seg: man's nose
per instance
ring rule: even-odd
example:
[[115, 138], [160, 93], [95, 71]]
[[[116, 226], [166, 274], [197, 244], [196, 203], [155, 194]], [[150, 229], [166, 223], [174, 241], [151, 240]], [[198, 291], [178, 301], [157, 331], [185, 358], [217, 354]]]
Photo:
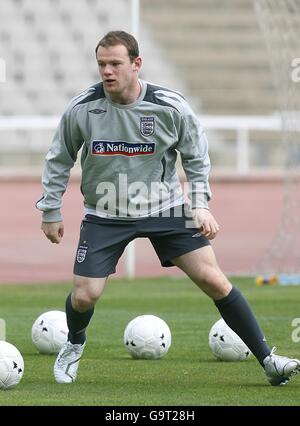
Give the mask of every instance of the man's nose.
[[105, 65], [105, 67], [103, 69], [103, 74], [107, 75], [112, 73], [112, 69], [110, 65]]

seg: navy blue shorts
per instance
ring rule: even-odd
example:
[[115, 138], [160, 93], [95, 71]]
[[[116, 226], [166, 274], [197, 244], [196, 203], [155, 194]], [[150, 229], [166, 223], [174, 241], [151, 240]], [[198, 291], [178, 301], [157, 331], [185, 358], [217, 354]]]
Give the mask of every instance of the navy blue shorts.
[[115, 272], [117, 263], [128, 243], [136, 238], [149, 238], [160, 260], [162, 266], [166, 267], [174, 266], [171, 260], [184, 254], [210, 244], [209, 240], [202, 236], [195, 227], [186, 227], [186, 220], [191, 222], [191, 218], [185, 215], [183, 205], [182, 207], [182, 213], [181, 217], [176, 217], [173, 213], [174, 209], [171, 208], [169, 217], [150, 217], [134, 220], [123, 220], [97, 217], [92, 215], [87, 215], [82, 222], [81, 227], [79, 244], [78, 245], [74, 267], [74, 274], [81, 276], [92, 277], [96, 278], [105, 277]]

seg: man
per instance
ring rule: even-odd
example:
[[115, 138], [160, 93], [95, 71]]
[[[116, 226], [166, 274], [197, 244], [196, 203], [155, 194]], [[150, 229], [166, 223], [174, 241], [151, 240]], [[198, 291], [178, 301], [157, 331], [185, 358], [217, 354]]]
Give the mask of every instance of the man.
[[[74, 281], [73, 292], [66, 299], [66, 311], [69, 330], [68, 340], [59, 353], [54, 366], [55, 379], [59, 383], [71, 383], [76, 379], [79, 362], [86, 343], [85, 331], [93, 314], [95, 305], [102, 293], [109, 275], [115, 272], [115, 267], [127, 244], [136, 237], [149, 237], [163, 266], [177, 266], [187, 274], [214, 302], [227, 324], [239, 335], [259, 361], [272, 385], [285, 384], [300, 368], [300, 361], [276, 355], [267, 345], [262, 332], [249, 306], [239, 290], [233, 287], [219, 268], [209, 241], [216, 236], [220, 227], [207, 207], [211, 196], [208, 180], [210, 165], [205, 134], [191, 108], [179, 93], [147, 83], [138, 78], [142, 63], [137, 42], [130, 34], [122, 31], [113, 31], [104, 36], [96, 48], [96, 57], [102, 82], [94, 85], [72, 100], [62, 118], [47, 156], [43, 179], [44, 194], [37, 206], [43, 213], [42, 230], [52, 243], [60, 243], [63, 236], [64, 230], [60, 209], [71, 169], [76, 160], [78, 151], [82, 147], [81, 163], [82, 175], [81, 189], [84, 197], [85, 217], [82, 223], [74, 270]], [[179, 179], [175, 167], [177, 152], [181, 153], [182, 165], [188, 179], [192, 218], [185, 204]]]

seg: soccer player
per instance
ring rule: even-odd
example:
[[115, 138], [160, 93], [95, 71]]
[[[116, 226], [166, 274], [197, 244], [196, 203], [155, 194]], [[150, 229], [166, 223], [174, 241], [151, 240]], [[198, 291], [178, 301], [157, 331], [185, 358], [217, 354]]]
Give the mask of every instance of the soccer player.
[[[82, 148], [81, 160], [82, 172], [81, 188], [84, 199], [85, 213], [82, 223], [74, 267], [73, 290], [66, 300], [66, 312], [69, 331], [68, 340], [59, 353], [54, 366], [55, 379], [59, 383], [70, 383], [75, 381], [80, 359], [86, 344], [86, 330], [94, 311], [94, 306], [102, 293], [109, 275], [115, 272], [116, 265], [127, 244], [137, 237], [149, 237], [163, 267], [176, 266], [186, 273], [214, 302], [225, 322], [239, 335], [255, 356], [265, 371], [268, 381], [274, 386], [286, 383], [300, 368], [300, 361], [276, 355], [269, 347], [249, 305], [239, 290], [232, 286], [219, 267], [209, 240], [214, 239], [220, 227], [207, 206], [211, 196], [208, 178], [210, 167], [206, 136], [196, 116], [184, 98], [179, 93], [141, 80], [139, 74], [142, 64], [137, 41], [133, 36], [123, 31], [112, 31], [105, 35], [96, 46], [96, 55], [101, 81], [80, 94], [71, 101], [62, 117], [46, 159], [43, 175], [43, 196], [37, 203], [37, 208], [43, 211], [42, 230], [50, 242], [58, 244], [62, 240], [64, 229], [61, 213], [62, 197], [66, 189], [71, 169], [76, 161], [78, 151]], [[182, 164], [189, 183], [189, 207], [184, 201], [183, 192], [175, 166], [178, 151], [181, 156]]]

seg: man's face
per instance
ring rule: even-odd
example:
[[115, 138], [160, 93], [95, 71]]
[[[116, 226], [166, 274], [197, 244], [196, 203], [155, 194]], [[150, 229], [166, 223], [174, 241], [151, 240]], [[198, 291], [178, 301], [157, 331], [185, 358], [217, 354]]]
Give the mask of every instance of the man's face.
[[117, 46], [103, 47], [99, 47], [96, 54], [100, 75], [107, 93], [114, 99], [115, 98], [121, 97], [133, 88], [138, 78], [138, 71], [141, 65], [141, 58], [136, 58], [132, 63], [129, 57], [127, 49], [124, 45], [115, 45]]

